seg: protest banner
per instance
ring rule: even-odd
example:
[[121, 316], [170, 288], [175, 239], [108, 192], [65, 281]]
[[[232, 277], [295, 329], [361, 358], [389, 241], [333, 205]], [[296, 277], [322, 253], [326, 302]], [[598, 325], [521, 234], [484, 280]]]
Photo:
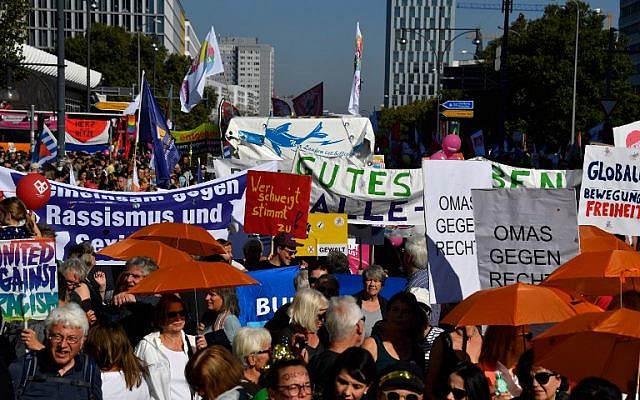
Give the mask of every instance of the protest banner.
[[326, 256], [330, 251], [335, 250], [342, 252], [347, 256], [348, 250], [348, 242], [347, 238], [348, 234], [346, 214], [326, 213], [328, 214], [318, 213], [312, 213], [308, 215], [307, 235], [307, 239], [295, 239], [304, 246], [298, 248], [298, 256]]
[[357, 275], [363, 270], [368, 268], [371, 264], [370, 253], [371, 245], [362, 243], [357, 243], [356, 238], [348, 238], [348, 251], [349, 267], [352, 274]]
[[551, 190], [520, 188], [511, 190], [489, 189], [472, 189], [474, 221], [480, 286], [484, 289], [507, 285], [518, 282], [536, 284], [541, 282], [560, 265], [574, 257], [579, 253], [575, 189], [561, 189]]
[[306, 238], [307, 232], [307, 222], [309, 210], [309, 197], [311, 189], [311, 181], [309, 177], [283, 173], [249, 170], [247, 176], [246, 201], [244, 227], [245, 232], [271, 235], [275, 235], [279, 232], [291, 233], [295, 237]]
[[186, 131], [172, 131], [171, 134], [175, 140], [175, 144], [180, 154], [185, 155], [189, 154], [196, 155], [209, 153], [214, 154], [220, 154], [221, 150], [221, 145], [219, 132], [217, 127], [210, 123], [204, 123], [193, 129]]
[[582, 170], [555, 170], [533, 169], [510, 166], [492, 161], [492, 184], [493, 188], [503, 188], [512, 189], [521, 187], [549, 189], [570, 188], [576, 188], [581, 184]]
[[491, 163], [487, 161], [423, 160], [424, 188], [425, 220], [430, 270], [430, 289], [431, 303], [450, 303], [457, 302], [479, 289], [471, 188], [491, 188]]
[[[40, 209], [36, 210], [41, 222], [48, 224], [56, 231], [56, 251], [61, 260], [70, 246], [87, 241], [97, 250], [126, 237], [140, 228], [154, 223], [165, 222], [181, 222], [193, 224], [203, 227], [215, 237], [227, 237], [229, 227], [233, 222], [241, 225], [244, 218], [244, 196], [246, 185], [246, 170], [226, 177], [183, 188], [159, 192], [122, 192], [95, 190], [52, 181], [48, 181], [51, 186], [51, 196], [47, 205]], [[0, 190], [6, 195], [15, 195], [16, 183], [24, 175], [15, 171], [0, 167]], [[264, 170], [275, 169], [275, 163], [269, 162], [256, 167]]]
[[611, 233], [629, 235], [640, 235], [640, 192], [639, 188], [640, 178], [640, 156], [637, 149], [633, 148], [599, 146], [587, 145], [585, 151], [581, 192], [578, 213], [578, 224], [583, 225], [593, 225]]
[[636, 148], [640, 147], [640, 121], [634, 121], [634, 122], [624, 125], [613, 128], [614, 145], [617, 147]]
[[[260, 285], [245, 286], [236, 288], [240, 311], [239, 319], [242, 326], [261, 326], [273, 317], [275, 311], [284, 304], [291, 302], [295, 294], [293, 280], [300, 266], [288, 266], [290, 267], [277, 268], [248, 272], [252, 277], [259, 281]], [[363, 289], [363, 283], [361, 275], [335, 274], [339, 283], [341, 295], [351, 295], [355, 294]], [[394, 294], [404, 289], [406, 285], [406, 278], [398, 277], [388, 277], [381, 291], [381, 295], [388, 299]]]
[[49, 312], [58, 305], [57, 269], [55, 247], [54, 241], [50, 239], [0, 241], [0, 307], [4, 321], [21, 321], [31, 319], [45, 319]]
[[294, 159], [293, 173], [312, 176], [311, 213], [347, 213], [349, 223], [385, 225], [420, 225], [424, 223], [422, 216], [423, 209], [422, 173], [421, 169], [397, 169], [389, 170], [351, 165], [341, 159], [329, 159], [299, 151]]
[[275, 161], [263, 160], [243, 160], [232, 158], [224, 158], [220, 159], [216, 158], [208, 160], [207, 168], [211, 168], [215, 174], [216, 178], [222, 178], [237, 172], [249, 169], [254, 169], [255, 166], [267, 163], [273, 162], [277, 163], [277, 168], [272, 171], [290, 173], [292, 170], [292, 160], [279, 160]]

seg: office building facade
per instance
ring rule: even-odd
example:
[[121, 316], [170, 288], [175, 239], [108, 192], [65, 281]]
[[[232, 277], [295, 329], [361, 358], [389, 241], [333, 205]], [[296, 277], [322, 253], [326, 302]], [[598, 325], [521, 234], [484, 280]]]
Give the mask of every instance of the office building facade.
[[384, 98], [384, 105], [391, 108], [434, 97], [437, 93], [437, 85], [438, 51], [442, 54], [441, 66], [449, 64], [454, 53], [454, 45], [451, 39], [455, 36], [455, 3], [451, 0], [387, 0], [386, 47]]
[[272, 46], [264, 44], [259, 44], [257, 38], [223, 37], [218, 38], [219, 45], [224, 67], [224, 73], [214, 76], [214, 80], [227, 85], [236, 85], [255, 92], [259, 98], [259, 104], [258, 115], [268, 116], [271, 108], [271, 100], [274, 84], [274, 50]]
[[[89, 22], [121, 27], [128, 32], [140, 32], [146, 35], [155, 37], [157, 42], [166, 48], [170, 53], [196, 56], [199, 46], [192, 43], [198, 41], [188, 22], [180, 0], [64, 0], [65, 16], [65, 36], [70, 37], [85, 35]], [[28, 28], [29, 32], [27, 44], [34, 47], [55, 53], [56, 22], [57, 0], [30, 0], [31, 10], [29, 15]]]
[[619, 29], [628, 41], [627, 47], [634, 67], [634, 72], [631, 76], [630, 79], [636, 93], [640, 93], [640, 0], [620, 0], [620, 6]]

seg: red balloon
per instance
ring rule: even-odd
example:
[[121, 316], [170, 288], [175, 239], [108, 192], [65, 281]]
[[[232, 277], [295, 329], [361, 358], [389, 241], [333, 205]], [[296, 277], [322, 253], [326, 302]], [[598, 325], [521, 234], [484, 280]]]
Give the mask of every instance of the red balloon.
[[16, 195], [25, 205], [29, 210], [36, 210], [46, 205], [50, 198], [51, 194], [51, 186], [45, 177], [36, 173], [29, 173], [20, 179], [16, 187]]

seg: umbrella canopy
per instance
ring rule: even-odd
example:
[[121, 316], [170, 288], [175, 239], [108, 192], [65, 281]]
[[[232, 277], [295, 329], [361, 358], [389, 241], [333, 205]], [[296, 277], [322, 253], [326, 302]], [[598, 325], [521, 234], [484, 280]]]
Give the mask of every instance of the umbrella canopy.
[[588, 302], [577, 294], [571, 294], [561, 289], [521, 283], [478, 291], [464, 300], [449, 312], [443, 320], [443, 323], [458, 326], [481, 325], [508, 325], [513, 326], [559, 322], [581, 313], [602, 311], [600, 308]]
[[227, 263], [219, 262], [206, 262], [191, 260], [191, 261], [159, 269], [151, 273], [138, 284], [129, 291], [129, 293], [136, 294], [172, 293], [200, 289], [232, 287], [259, 284], [259, 282], [246, 273], [238, 270]]
[[184, 252], [168, 246], [161, 242], [149, 240], [128, 239], [124, 239], [106, 247], [97, 252], [97, 254], [104, 255], [116, 259], [127, 260], [135, 256], [145, 256], [154, 260], [159, 267], [189, 262], [194, 259], [190, 255]]
[[595, 226], [587, 225], [579, 225], [580, 249], [580, 253], [597, 251], [616, 250], [633, 250], [633, 248], [623, 241], [619, 239], [614, 235]]
[[583, 253], [573, 258], [562, 265], [546, 278], [542, 285], [549, 286], [555, 286], [572, 289], [579, 293], [586, 295], [611, 295], [621, 293], [627, 290], [640, 290], [640, 253], [635, 251], [615, 250], [602, 251]]
[[589, 313], [578, 315], [556, 325], [534, 339], [534, 347], [535, 363], [577, 381], [589, 376], [599, 376], [616, 384], [624, 392], [633, 394], [640, 353], [640, 312], [622, 308], [617, 310], [598, 313]]
[[159, 241], [192, 255], [205, 256], [217, 254], [224, 254], [225, 250], [206, 230], [198, 226], [182, 223], [164, 222], [147, 226], [138, 230], [128, 237], [132, 239], [139, 239]]

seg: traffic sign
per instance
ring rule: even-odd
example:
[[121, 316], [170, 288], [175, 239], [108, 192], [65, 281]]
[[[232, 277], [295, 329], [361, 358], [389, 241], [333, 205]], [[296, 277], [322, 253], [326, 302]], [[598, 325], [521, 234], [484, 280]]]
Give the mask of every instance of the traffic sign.
[[473, 110], [455, 109], [447, 109], [449, 110], [444, 110], [442, 113], [443, 116], [449, 118], [473, 118], [474, 114]]
[[601, 104], [605, 112], [606, 117], [610, 116], [611, 113], [617, 102], [617, 100], [613, 98], [602, 98], [601, 100]]
[[473, 110], [474, 108], [474, 101], [466, 100], [450, 100], [443, 103], [442, 106], [447, 109], [458, 110]]

